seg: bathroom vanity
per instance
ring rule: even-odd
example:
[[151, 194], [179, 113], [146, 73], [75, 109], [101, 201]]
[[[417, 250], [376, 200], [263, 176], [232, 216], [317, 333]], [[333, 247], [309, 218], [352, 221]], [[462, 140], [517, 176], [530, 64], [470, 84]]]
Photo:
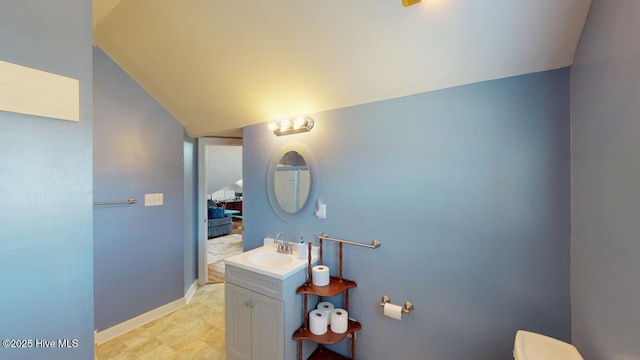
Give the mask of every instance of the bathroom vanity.
[[[295, 254], [278, 254], [265, 238], [265, 246], [225, 259], [225, 317], [226, 359], [231, 360], [293, 360], [297, 358], [297, 341], [292, 339], [292, 335], [299, 327], [302, 321], [302, 302], [296, 291], [300, 284], [306, 281], [307, 260], [297, 260]], [[309, 356], [314, 347], [309, 346], [304, 358]], [[313, 262], [317, 262], [317, 257], [312, 257]]]

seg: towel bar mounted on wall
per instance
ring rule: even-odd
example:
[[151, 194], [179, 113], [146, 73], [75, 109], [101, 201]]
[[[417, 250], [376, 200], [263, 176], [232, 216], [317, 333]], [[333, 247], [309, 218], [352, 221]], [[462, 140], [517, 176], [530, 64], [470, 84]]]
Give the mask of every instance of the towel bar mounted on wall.
[[138, 201], [134, 198], [132, 197], [125, 201], [119, 201], [99, 202], [94, 202], [93, 206], [101, 206], [120, 205], [132, 205], [137, 203]]
[[346, 240], [339, 239], [328, 237], [328, 233], [324, 232], [322, 234], [317, 237], [321, 240], [327, 240], [335, 242], [358, 246], [373, 249], [379, 248], [381, 245], [380, 241], [375, 239], [373, 240], [371, 245], [354, 242]]

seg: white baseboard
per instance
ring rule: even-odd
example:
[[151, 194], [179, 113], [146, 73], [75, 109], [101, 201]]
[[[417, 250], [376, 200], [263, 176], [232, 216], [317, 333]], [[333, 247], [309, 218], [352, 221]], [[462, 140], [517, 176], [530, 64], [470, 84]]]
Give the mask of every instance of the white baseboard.
[[147, 323], [178, 310], [186, 305], [185, 297], [179, 299], [133, 318], [109, 328], [99, 332], [96, 330], [94, 334], [94, 343], [99, 345]]
[[187, 291], [185, 295], [185, 304], [189, 304], [198, 287], [198, 283], [196, 278]]

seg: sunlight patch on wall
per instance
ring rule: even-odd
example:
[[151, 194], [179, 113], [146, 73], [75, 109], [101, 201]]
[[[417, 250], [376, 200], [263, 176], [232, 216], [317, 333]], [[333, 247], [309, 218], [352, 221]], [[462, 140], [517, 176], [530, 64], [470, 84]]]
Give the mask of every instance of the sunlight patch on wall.
[[79, 80], [3, 61], [0, 61], [0, 110], [64, 120], [79, 121]]

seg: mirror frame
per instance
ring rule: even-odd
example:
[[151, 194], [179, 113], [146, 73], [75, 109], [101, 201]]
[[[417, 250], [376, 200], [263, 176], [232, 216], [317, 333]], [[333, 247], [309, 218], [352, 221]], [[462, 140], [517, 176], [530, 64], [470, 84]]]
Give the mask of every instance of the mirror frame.
[[[277, 151], [273, 155], [267, 171], [267, 195], [272, 209], [281, 220], [292, 223], [299, 221], [305, 217], [313, 208], [317, 200], [317, 196], [319, 184], [319, 180], [318, 167], [315, 158], [310, 150], [305, 144], [298, 142], [291, 142], [286, 144]], [[284, 210], [278, 201], [275, 193], [274, 180], [276, 169], [281, 158], [290, 151], [296, 151], [303, 157], [309, 168], [310, 187], [308, 196], [305, 202], [301, 208], [295, 212], [289, 212]]]

